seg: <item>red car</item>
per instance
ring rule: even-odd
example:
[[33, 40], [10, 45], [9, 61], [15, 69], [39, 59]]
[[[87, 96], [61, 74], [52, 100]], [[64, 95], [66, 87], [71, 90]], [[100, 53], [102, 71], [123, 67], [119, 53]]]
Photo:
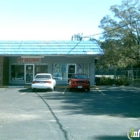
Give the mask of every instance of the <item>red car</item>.
[[73, 89], [87, 89], [87, 91], [90, 91], [90, 81], [87, 75], [85, 74], [72, 74], [72, 75], [69, 81], [69, 87], [70, 91]]

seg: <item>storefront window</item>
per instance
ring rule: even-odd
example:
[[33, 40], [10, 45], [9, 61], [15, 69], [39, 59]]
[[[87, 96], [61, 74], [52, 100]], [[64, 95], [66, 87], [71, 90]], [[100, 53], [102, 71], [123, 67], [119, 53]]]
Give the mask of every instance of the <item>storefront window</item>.
[[66, 79], [66, 64], [62, 64], [57, 63], [53, 64], [53, 77], [57, 80], [62, 80]]
[[40, 73], [48, 73], [48, 65], [35, 65], [35, 74]]
[[77, 64], [76, 68], [77, 66], [77, 73], [79, 74], [84, 73], [84, 65], [82, 64]]
[[24, 80], [24, 65], [11, 65], [11, 80]]
[[84, 73], [88, 75], [89, 78], [89, 64], [84, 64]]
[[77, 73], [80, 73], [89, 75], [89, 64], [83, 64], [79, 63], [81, 64], [76, 64], [77, 69]]
[[67, 80], [67, 78], [69, 79], [73, 73], [78, 73], [87, 74], [89, 77], [89, 64], [80, 63], [74, 64], [66, 64], [56, 63], [54, 64], [53, 65], [53, 77], [57, 80]]

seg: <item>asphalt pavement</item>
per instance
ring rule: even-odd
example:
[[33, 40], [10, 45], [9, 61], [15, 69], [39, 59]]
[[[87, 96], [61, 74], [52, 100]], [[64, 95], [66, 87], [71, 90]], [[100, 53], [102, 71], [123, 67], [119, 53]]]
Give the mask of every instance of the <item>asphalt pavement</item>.
[[0, 140], [128, 140], [127, 132], [128, 134], [133, 127], [135, 131], [140, 129], [140, 88], [132, 87], [127, 87], [123, 86], [119, 87], [108, 87], [104, 86], [92, 88], [90, 92], [84, 91], [76, 91], [71, 92], [66, 88], [57, 89], [53, 92], [41, 90], [34, 92], [32, 92], [30, 88], [0, 88]]

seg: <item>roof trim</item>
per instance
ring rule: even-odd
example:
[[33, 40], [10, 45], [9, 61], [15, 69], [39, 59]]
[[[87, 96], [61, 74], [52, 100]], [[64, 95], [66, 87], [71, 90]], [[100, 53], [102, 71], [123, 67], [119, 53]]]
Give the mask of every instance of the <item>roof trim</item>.
[[21, 55], [42, 56], [53, 56], [51, 55], [57, 56], [62, 55], [60, 56], [69, 55], [103, 55], [104, 53], [100, 46], [96, 43], [98, 42], [86, 41], [80, 41], [82, 42], [76, 41], [51, 41], [47, 42], [43, 41], [0, 41], [0, 55], [7, 56], [17, 56]]

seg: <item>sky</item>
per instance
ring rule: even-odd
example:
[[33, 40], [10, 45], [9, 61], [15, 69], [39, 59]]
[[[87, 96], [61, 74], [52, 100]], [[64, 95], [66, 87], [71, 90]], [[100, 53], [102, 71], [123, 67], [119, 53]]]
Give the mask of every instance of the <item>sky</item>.
[[[83, 33], [83, 37], [84, 36], [95, 34], [103, 32], [99, 27], [101, 19], [108, 14], [111, 15], [110, 6], [115, 5], [120, 5], [122, 0], [0, 0], [0, 40], [70, 40], [72, 35], [80, 33]], [[98, 36], [93, 36], [96, 38]]]

